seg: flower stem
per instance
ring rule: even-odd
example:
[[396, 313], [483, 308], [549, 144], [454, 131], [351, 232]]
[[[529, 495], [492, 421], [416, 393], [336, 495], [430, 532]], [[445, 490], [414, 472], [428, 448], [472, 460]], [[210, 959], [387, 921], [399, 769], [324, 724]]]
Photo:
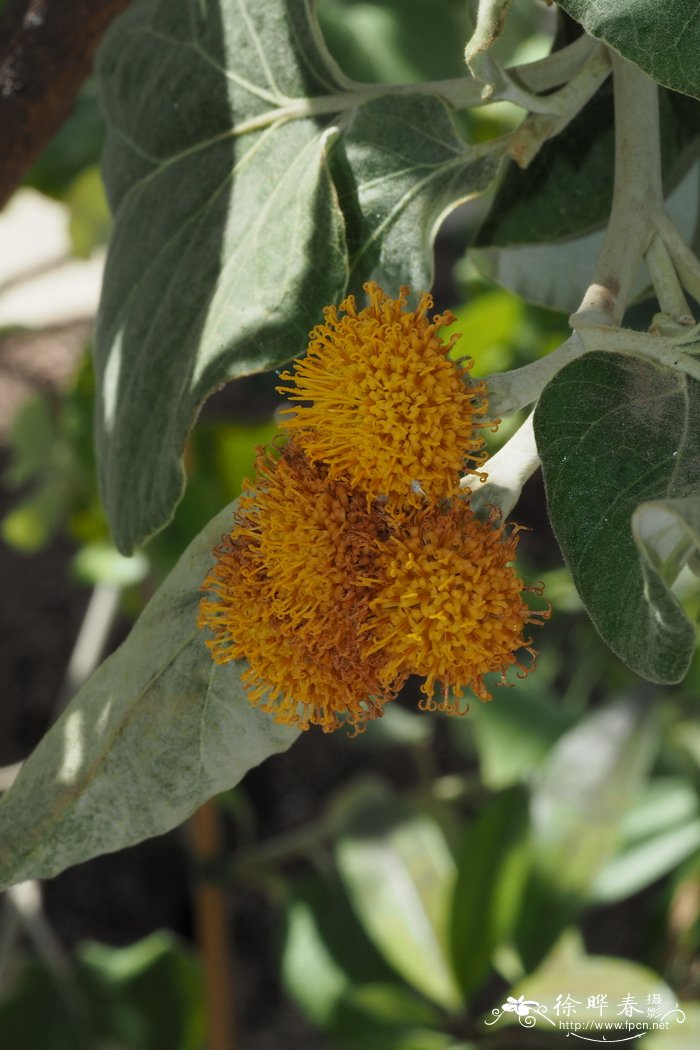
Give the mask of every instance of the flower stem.
[[517, 431], [499, 451], [487, 461], [485, 471], [488, 477], [486, 482], [481, 482], [475, 474], [467, 475], [461, 481], [462, 488], [472, 491], [470, 503], [473, 510], [477, 512], [488, 506], [495, 506], [500, 510], [504, 518], [508, 516], [518, 500], [524, 484], [539, 467], [540, 461], [536, 445], [533, 426], [533, 414], [531, 413]]

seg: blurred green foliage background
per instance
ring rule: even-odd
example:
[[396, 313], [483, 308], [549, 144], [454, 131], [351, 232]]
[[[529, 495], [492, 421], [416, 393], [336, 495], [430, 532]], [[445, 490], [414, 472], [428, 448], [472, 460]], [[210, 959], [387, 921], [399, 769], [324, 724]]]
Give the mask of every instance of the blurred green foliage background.
[[[270, 916], [266, 938], [240, 965], [258, 966], [269, 984], [267, 1006], [246, 1007], [243, 990], [234, 990], [246, 1030], [240, 1046], [322, 1047], [361, 1050], [436, 1050], [563, 1045], [567, 1032], [539, 1022], [534, 1033], [513, 1010], [493, 1015], [510, 996], [547, 1004], [553, 1018], [557, 995], [578, 1001], [578, 1018], [591, 1018], [586, 999], [605, 992], [614, 1019], [624, 995], [634, 995], [645, 1019], [653, 995], [683, 1006], [685, 1021], [644, 1037], [648, 1050], [680, 1050], [700, 1046], [700, 808], [700, 660], [681, 687], [666, 689], [639, 681], [604, 648], [584, 614], [546, 523], [541, 485], [534, 480], [515, 515], [534, 530], [521, 541], [523, 577], [543, 581], [554, 615], [535, 641], [541, 652], [537, 671], [459, 718], [419, 715], [411, 689], [359, 738], [310, 736], [217, 802], [227, 829], [227, 850], [207, 877]], [[188, 491], [171, 525], [131, 560], [114, 550], [97, 494], [91, 436], [94, 387], [88, 349], [65, 395], [39, 395], [20, 409], [9, 436], [5, 486], [17, 494], [0, 530], [31, 573], [32, 556], [60, 532], [70, 535], [75, 550], [69, 572], [88, 588], [105, 583], [120, 589], [123, 614], [133, 617], [189, 541], [252, 474], [255, 448], [276, 436], [274, 376], [262, 376], [223, 391], [208, 403], [187, 447]], [[85, 941], [57, 961], [28, 942], [8, 958], [0, 935], [0, 1043], [16, 1050], [116, 1050], [196, 1050], [204, 1044], [202, 969], [185, 920], [177, 933], [161, 930], [126, 948]], [[319, 6], [328, 41], [346, 71], [359, 79], [412, 80], [460, 76], [469, 15], [463, 0], [436, 1], [426, 22], [423, 0], [322, 0]], [[472, 355], [475, 376], [510, 369], [548, 352], [567, 336], [566, 319], [531, 306], [481, 279], [462, 255], [484, 212], [482, 203], [452, 215], [438, 245], [437, 308], [452, 307], [462, 338], [453, 353]], [[28, 185], [63, 202], [69, 213], [74, 253], [85, 257], [108, 238], [108, 218], [97, 166], [103, 130], [91, 84], [86, 85], [73, 115], [27, 178]], [[500, 46], [509, 61], [534, 58], [548, 48], [547, 11], [536, 0], [522, 1]], [[306, 1021], [282, 1042], [270, 1035], [280, 1000]], [[470, 116], [464, 134], [486, 138], [514, 117], [505, 106], [495, 120]], [[515, 418], [489, 439], [495, 450], [517, 423]], [[697, 619], [700, 603], [689, 592], [684, 596]], [[444, 20], [452, 27], [446, 50]]]

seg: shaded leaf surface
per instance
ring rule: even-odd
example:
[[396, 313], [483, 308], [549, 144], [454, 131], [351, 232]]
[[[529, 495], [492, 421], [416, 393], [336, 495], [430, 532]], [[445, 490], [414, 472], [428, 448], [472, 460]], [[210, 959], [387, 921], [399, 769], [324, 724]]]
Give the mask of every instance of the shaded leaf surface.
[[[477, 234], [475, 245], [480, 247], [549, 242], [582, 233], [605, 222], [610, 212], [614, 172], [614, 121], [612, 85], [609, 79], [590, 101], [562, 132], [544, 144], [531, 164], [523, 171], [513, 162], [509, 163], [489, 211]], [[684, 173], [683, 166], [688, 151], [695, 144], [700, 133], [700, 108], [695, 101], [672, 92], [660, 91], [660, 141], [664, 182], [667, 193], [672, 191]]]
[[25, 763], [15, 783], [0, 801], [0, 886], [32, 878], [45, 878], [99, 854], [120, 849], [166, 831], [183, 821], [206, 799], [236, 784], [248, 769], [291, 744], [298, 734], [250, 706], [241, 682], [242, 664], [214, 665], [196, 622], [199, 588], [212, 559], [211, 548], [230, 526], [232, 511], [230, 506], [214, 519], [192, 543], [141, 616], [125, 643], [91, 677]]
[[[350, 255], [356, 255], [354, 281], [358, 285], [378, 263], [389, 289], [411, 280], [427, 287], [432, 279], [432, 240], [438, 218], [452, 204], [481, 189], [497, 169], [497, 161], [480, 161], [484, 146], [473, 156], [456, 134], [445, 103], [434, 97], [382, 96], [383, 88], [348, 82], [326, 51], [307, 0], [248, 2], [138, 0], [108, 33], [100, 53], [98, 75], [108, 131], [103, 168], [115, 221], [100, 309], [96, 352], [99, 387], [98, 444], [102, 493], [119, 549], [127, 552], [167, 523], [182, 492], [181, 446], [200, 404], [212, 389], [228, 379], [270, 369], [304, 351], [309, 329], [320, 320], [323, 306], [340, 300], [348, 285]], [[329, 152], [350, 121], [348, 155], [329, 168]]]
[[635, 510], [632, 519], [633, 536], [648, 569], [662, 577], [669, 585], [673, 584], [682, 568], [687, 564], [696, 571], [700, 562], [700, 493], [685, 498], [658, 500], [642, 504]]
[[[569, 313], [576, 310], [589, 283], [603, 243], [604, 230], [600, 228], [560, 240], [475, 249], [469, 253], [482, 273], [524, 298], [539, 305]], [[666, 209], [687, 241], [698, 250], [698, 218], [700, 214], [700, 168], [696, 162], [666, 200]], [[631, 298], [639, 297], [649, 285], [649, 278], [641, 267], [631, 288]]]
[[634, 358], [613, 354], [589, 353], [564, 368], [545, 389], [535, 412], [535, 434], [542, 463], [551, 521], [578, 590], [597, 629], [614, 652], [639, 674], [656, 682], [678, 682], [686, 673], [695, 645], [695, 631], [672, 592], [657, 559], [636, 545], [632, 530], [632, 515], [646, 501], [677, 501], [699, 496], [700, 488], [700, 383], [682, 373]]

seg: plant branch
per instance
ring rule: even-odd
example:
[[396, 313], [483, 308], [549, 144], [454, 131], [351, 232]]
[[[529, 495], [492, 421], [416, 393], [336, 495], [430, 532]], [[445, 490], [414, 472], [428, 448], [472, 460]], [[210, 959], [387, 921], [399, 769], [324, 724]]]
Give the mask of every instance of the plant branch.
[[502, 93], [496, 92], [484, 98], [481, 83], [470, 76], [434, 81], [392, 84], [354, 83], [352, 89], [338, 94], [317, 96], [306, 98], [280, 98], [280, 105], [234, 125], [230, 133], [237, 136], [269, 126], [275, 122], [346, 112], [372, 99], [389, 95], [426, 94], [439, 96], [458, 109], [473, 108], [501, 101], [511, 101], [531, 110], [551, 112], [553, 103], [547, 97], [541, 98], [535, 92], [548, 91], [575, 78], [586, 63], [596, 54], [604, 53], [605, 49], [591, 38], [584, 35], [572, 44], [540, 60], [505, 70], [511, 83], [523, 85], [517, 100], [505, 84]]
[[663, 208], [658, 97], [657, 85], [634, 65], [611, 51], [613, 74], [615, 109], [615, 176], [612, 206], [609, 223], [591, 283], [578, 310], [570, 320], [575, 330], [585, 325], [619, 325], [626, 309], [635, 275], [652, 238], [654, 216]]
[[670, 255], [676, 271], [684, 287], [696, 301], [700, 301], [700, 261], [683, 239], [673, 221], [665, 210], [661, 209], [654, 215], [654, 226], [662, 238], [664, 244]]
[[661, 235], [654, 232], [645, 259], [657, 299], [662, 311], [680, 325], [688, 326], [693, 324], [694, 319], [686, 299], [673, 261]]
[[700, 361], [695, 354], [700, 343], [700, 325], [693, 329], [685, 328], [681, 329], [681, 333], [671, 337], [612, 326], [598, 326], [587, 329], [581, 329], [580, 336], [586, 351], [600, 351], [626, 354], [647, 359], [691, 376], [700, 381]]
[[485, 380], [488, 393], [488, 406], [487, 419], [495, 420], [509, 416], [536, 401], [545, 385], [567, 364], [583, 354], [586, 348], [578, 335], [574, 333], [562, 344], [544, 357], [511, 371], [489, 375]]
[[128, 5], [129, 0], [40, 0], [10, 0], [0, 19], [0, 120], [3, 162], [0, 174], [0, 207], [4, 206], [26, 171], [69, 114], [80, 86], [90, 71], [95, 50], [107, 26]]
[[593, 52], [571, 81], [553, 95], [545, 96], [538, 110], [530, 115], [513, 134], [509, 152], [520, 168], [527, 168], [545, 141], [561, 132], [597, 91], [610, 72], [610, 62], [606, 48], [601, 48]]
[[[475, 27], [472, 35], [465, 48], [465, 61], [473, 77], [481, 86], [480, 96], [482, 101], [508, 101], [533, 113], [553, 113], [551, 97], [540, 97], [533, 93], [533, 89], [519, 78], [517, 70], [505, 70], [495, 58], [491, 49], [501, 33], [512, 0], [479, 0]], [[592, 38], [584, 34], [575, 42], [576, 48], [587, 52], [601, 46], [595, 44]], [[570, 66], [562, 82], [571, 80], [575, 72]], [[548, 56], [547, 62], [555, 61], [554, 56]]]
[[[195, 923], [204, 974], [207, 1026], [207, 1045], [210, 1050], [233, 1050], [237, 1043], [233, 1007], [234, 975], [229, 939], [228, 904], [226, 892], [222, 887], [200, 876], [193, 889]], [[215, 800], [210, 800], [195, 812], [188, 822], [192, 853], [199, 866], [219, 860], [224, 848], [220, 817]]]
[[[607, 330], [618, 329], [628, 302], [634, 277], [652, 241], [655, 217], [663, 211], [659, 125], [658, 92], [656, 84], [636, 67], [610, 51], [614, 83], [615, 111], [615, 178], [610, 219], [591, 282], [576, 313], [571, 319], [574, 335], [546, 358], [502, 376], [488, 377], [490, 415], [506, 415], [536, 400], [545, 384], [566, 364], [591, 348], [590, 340], [581, 338], [605, 326]], [[476, 508], [489, 504], [497, 505], [506, 516], [516, 503], [523, 485], [539, 465], [531, 415], [500, 451], [487, 464], [487, 483], [479, 490], [472, 474], [463, 479], [463, 486], [473, 491], [472, 503]]]

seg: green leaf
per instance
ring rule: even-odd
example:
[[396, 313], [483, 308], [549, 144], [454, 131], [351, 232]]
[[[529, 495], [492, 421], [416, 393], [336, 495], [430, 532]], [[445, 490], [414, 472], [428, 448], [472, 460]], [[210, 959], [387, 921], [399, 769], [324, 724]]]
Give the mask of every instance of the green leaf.
[[654, 0], [617, 0], [613, 3], [602, 3], [598, 0], [558, 0], [560, 6], [581, 24], [589, 34], [604, 41], [626, 58], [639, 66], [651, 77], [666, 87], [700, 98], [700, 72], [698, 68], [697, 57], [700, 47], [700, 22], [696, 3], [692, 0], [670, 0], [660, 5]]
[[[675, 551], [667, 555], [664, 524], [670, 516], [687, 523], [676, 531], [693, 528], [684, 515], [694, 515], [700, 484], [700, 384], [686, 374], [631, 357], [593, 352], [565, 367], [544, 390], [535, 413], [535, 433], [542, 463], [551, 522], [583, 602], [598, 631], [613, 651], [637, 673], [655, 682], [678, 682], [685, 676], [695, 647], [695, 631], [668, 586], [666, 558], [677, 559]], [[635, 520], [637, 544], [632, 529], [633, 513], [650, 501], [662, 501], [663, 507], [643, 508]]]
[[201, 1050], [204, 1037], [203, 991], [199, 966], [190, 952], [169, 933], [160, 931], [126, 948], [114, 948], [93, 942], [82, 943], [61, 979], [38, 962], [29, 960], [8, 984], [0, 1001], [0, 1028], [5, 1042], [15, 1050], [88, 1050], [98, 1047], [127, 1047], [131, 1050]]
[[434, 1029], [440, 1027], [442, 1016], [440, 1011], [405, 985], [396, 983], [393, 971], [378, 954], [350, 909], [347, 897], [335, 878], [313, 877], [294, 883], [286, 914], [286, 932], [282, 960], [282, 973], [287, 990], [313, 1023], [331, 1033], [340, 1046], [355, 1050], [400, 1050], [411, 1047], [452, 1050], [454, 1043]]
[[700, 848], [700, 824], [697, 793], [687, 781], [668, 777], [652, 781], [639, 796], [621, 823], [621, 850], [600, 871], [592, 886], [591, 895], [596, 902], [610, 903], [629, 897], [672, 870]]
[[455, 875], [455, 864], [440, 827], [431, 816], [404, 803], [387, 788], [378, 783], [367, 786], [346, 809], [346, 830], [339, 836], [336, 852], [338, 868], [354, 908], [366, 932], [393, 968], [428, 998], [449, 1009], [459, 1007], [461, 996], [450, 967], [447, 948], [449, 911]]
[[165, 832], [185, 820], [204, 800], [236, 784], [248, 769], [291, 744], [298, 734], [250, 706], [240, 677], [244, 664], [214, 665], [196, 622], [201, 583], [212, 562], [211, 548], [231, 525], [232, 507], [223, 510], [192, 543], [140, 617], [125, 643], [89, 679], [23, 766], [17, 780], [0, 802], [0, 885], [53, 876], [69, 866]]
[[[113, 26], [100, 52], [99, 77], [109, 130], [103, 169], [116, 222], [104, 280], [97, 336], [97, 366], [100, 389], [98, 443], [103, 496], [119, 548], [126, 552], [167, 523], [185, 485], [180, 461], [183, 441], [201, 402], [222, 380], [268, 369], [300, 352], [323, 304], [336, 300], [346, 287], [347, 265], [342, 222], [327, 164], [328, 119], [274, 120], [270, 113], [294, 99], [341, 91], [303, 2], [265, 4], [266, 8], [143, 0], [134, 4]], [[258, 120], [260, 129], [244, 130]]]
[[455, 969], [465, 998], [476, 991], [488, 975], [494, 950], [503, 938], [509, 935], [517, 909], [524, 871], [522, 847], [528, 826], [527, 796], [521, 789], [512, 789], [493, 799], [482, 811], [473, 825], [467, 831], [458, 854], [458, 870], [453, 899], [451, 924], [452, 952]]
[[396, 288], [397, 278], [416, 290], [431, 288], [433, 278], [432, 243], [442, 219], [452, 207], [484, 191], [500, 171], [501, 154], [489, 145], [467, 151], [455, 128], [449, 106], [437, 97], [417, 95], [379, 97], [357, 108], [335, 150], [343, 150], [345, 173], [335, 158], [341, 206], [346, 216], [348, 242], [351, 258], [351, 285], [356, 291], [370, 272], [387, 290]]
[[338, 1014], [344, 1000], [353, 988], [365, 984], [384, 987], [393, 979], [393, 972], [368, 938], [353, 912], [342, 885], [334, 872], [323, 877], [316, 875], [293, 881], [286, 899], [286, 924], [281, 969], [286, 988], [301, 1008], [315, 1024], [334, 1031], [338, 1026]]
[[66, 194], [66, 200], [69, 210], [69, 230], [73, 254], [80, 258], [89, 258], [93, 250], [107, 242], [110, 229], [110, 217], [99, 167], [95, 165], [87, 169], [73, 181]]
[[80, 945], [77, 968], [81, 986], [85, 989], [99, 1030], [104, 1039], [133, 1050], [200, 1050], [205, 1038], [205, 1022], [203, 984], [199, 965], [191, 953], [168, 932], [160, 931], [126, 948], [113, 948], [93, 941]]
[[448, 208], [483, 188], [499, 167], [493, 146], [466, 147], [456, 134], [447, 105], [438, 98], [401, 94], [382, 99], [384, 88], [356, 84], [344, 78], [325, 49], [308, 0], [270, 0], [265, 4], [154, 0], [137, 0], [109, 31], [99, 55], [98, 74], [108, 128], [104, 165], [108, 193], [115, 217], [98, 322], [96, 357], [100, 392], [97, 430], [102, 494], [119, 549], [126, 552], [167, 523], [184, 488], [180, 459], [184, 439], [204, 398], [225, 380], [270, 369], [304, 351], [309, 329], [320, 320], [323, 306], [338, 301], [347, 288], [351, 258], [355, 286], [377, 268], [390, 292], [406, 281], [428, 286], [432, 276], [432, 240], [439, 220]]
[[521, 909], [517, 935], [518, 945], [526, 965], [533, 966], [549, 950], [563, 928], [573, 920], [590, 895], [594, 881], [607, 861], [617, 852], [622, 833], [622, 823], [637, 794], [653, 757], [657, 725], [644, 709], [623, 700], [590, 715], [558, 740], [533, 787], [530, 808], [532, 869]]

